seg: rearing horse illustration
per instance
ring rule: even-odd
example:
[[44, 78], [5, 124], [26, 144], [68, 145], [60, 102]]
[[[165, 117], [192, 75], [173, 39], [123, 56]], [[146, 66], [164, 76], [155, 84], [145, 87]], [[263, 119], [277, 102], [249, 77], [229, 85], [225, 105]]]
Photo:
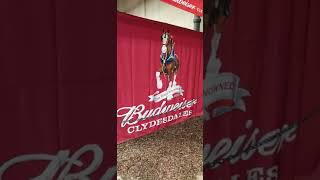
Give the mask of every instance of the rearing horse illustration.
[[158, 89], [161, 89], [163, 85], [161, 80], [160, 75], [165, 75], [167, 78], [169, 82], [169, 88], [176, 85], [176, 76], [179, 69], [179, 60], [177, 56], [174, 51], [174, 44], [175, 44], [173, 39], [169, 32], [170, 31], [164, 31], [162, 35], [161, 36], [161, 40], [162, 44], [160, 58], [160, 67], [158, 71], [156, 72], [157, 86]]

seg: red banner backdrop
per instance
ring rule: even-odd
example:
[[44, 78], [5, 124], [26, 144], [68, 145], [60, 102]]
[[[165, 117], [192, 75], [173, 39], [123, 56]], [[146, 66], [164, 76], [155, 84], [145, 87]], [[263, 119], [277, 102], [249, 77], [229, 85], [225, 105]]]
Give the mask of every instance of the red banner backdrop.
[[[156, 22], [124, 14], [118, 12], [117, 33], [117, 134], [117, 142], [120, 143], [130, 139], [142, 136], [151, 133], [160, 129], [183, 121], [189, 118], [202, 115], [202, 69], [203, 65], [202, 56], [202, 33], [196, 32], [166, 24]], [[157, 72], [160, 68], [160, 55], [162, 43], [161, 38], [163, 30], [168, 31], [175, 41], [174, 50], [179, 60], [179, 68], [177, 72], [175, 81], [171, 79], [170, 82], [165, 75], [156, 76]], [[159, 81], [162, 81], [162, 87], [158, 88]]]
[[[213, 29], [207, 29], [205, 39], [208, 48], [205, 60], [204, 99], [207, 120], [205, 124], [204, 149], [205, 178], [221, 180], [247, 180], [270, 179], [288, 180], [301, 179], [306, 180], [319, 179], [320, 159], [320, 146], [319, 135], [320, 117], [319, 113], [320, 97], [319, 73], [320, 63], [319, 59], [320, 35], [319, 12], [320, 1], [314, 0], [309, 0], [304, 3], [298, 0], [286, 1], [271, 0], [267, 1], [246, 0], [242, 1], [232, 1], [231, 15], [225, 27], [223, 34], [213, 33]], [[302, 124], [302, 120], [309, 116], [309, 120]], [[295, 122], [301, 122], [300, 126], [293, 126]], [[220, 162], [221, 158], [226, 160]]]
[[198, 16], [203, 16], [203, 0], [160, 0], [174, 6], [181, 9], [189, 12], [194, 14]]

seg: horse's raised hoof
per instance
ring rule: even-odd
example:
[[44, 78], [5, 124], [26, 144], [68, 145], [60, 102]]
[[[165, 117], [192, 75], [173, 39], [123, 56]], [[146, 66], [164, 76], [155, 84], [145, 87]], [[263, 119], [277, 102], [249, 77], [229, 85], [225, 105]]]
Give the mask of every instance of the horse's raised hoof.
[[157, 81], [157, 87], [158, 89], [162, 89], [162, 87], [163, 85], [161, 80]]
[[160, 78], [160, 72], [156, 72], [156, 76], [157, 86], [158, 89], [161, 89], [163, 85], [162, 82], [162, 80]]

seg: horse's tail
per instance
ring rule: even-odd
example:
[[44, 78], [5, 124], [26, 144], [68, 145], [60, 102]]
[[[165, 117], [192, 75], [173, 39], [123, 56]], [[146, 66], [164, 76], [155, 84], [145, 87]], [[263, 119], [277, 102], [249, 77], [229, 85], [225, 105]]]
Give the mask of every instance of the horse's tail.
[[179, 69], [180, 65], [179, 59], [177, 55], [175, 55], [175, 70], [176, 74]]

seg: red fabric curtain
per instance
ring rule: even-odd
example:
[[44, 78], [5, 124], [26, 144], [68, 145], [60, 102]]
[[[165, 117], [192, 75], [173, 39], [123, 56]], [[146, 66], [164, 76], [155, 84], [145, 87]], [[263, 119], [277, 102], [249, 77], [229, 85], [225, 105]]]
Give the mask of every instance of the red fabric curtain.
[[[117, 32], [117, 113], [118, 118], [117, 123], [117, 141], [120, 143], [130, 139], [142, 136], [168, 126], [202, 114], [202, 69], [203, 65], [202, 58], [202, 33], [196, 32], [166, 24], [136, 17], [129, 15], [118, 13]], [[168, 31], [173, 36], [175, 53], [178, 57], [179, 61], [179, 68], [176, 75], [176, 86], [169, 89], [169, 85], [173, 78], [169, 81], [167, 77], [163, 74], [158, 77], [163, 83], [162, 88], [157, 89], [157, 80], [156, 73], [160, 68], [160, 55], [162, 43], [161, 38], [163, 30]], [[137, 119], [143, 117], [138, 114], [147, 113], [148, 109], [154, 116], [143, 116], [147, 119], [136, 121]], [[152, 100], [150, 96], [161, 94], [163, 98], [156, 100]], [[182, 108], [184, 102], [191, 103], [189, 107]], [[168, 92], [174, 92], [172, 100], [169, 97]], [[182, 94], [173, 91], [182, 89]], [[168, 111], [174, 106], [179, 109]], [[183, 114], [190, 112], [192, 114]], [[160, 111], [164, 113], [159, 114]]]
[[[115, 82], [116, 76], [115, 72], [110, 70], [116, 68], [115, 45], [116, 41], [113, 35], [117, 32], [110, 24], [115, 25], [115, 2], [97, 1], [32, 0], [28, 1], [0, 1], [0, 80], [1, 84], [0, 91], [0, 117], [1, 121], [0, 130], [0, 179], [9, 180], [24, 180], [41, 175], [47, 168], [53, 157], [61, 150], [70, 150], [69, 158], [81, 148], [89, 144], [95, 144], [103, 151], [103, 155], [98, 157], [100, 164], [80, 176], [95, 179], [100, 179], [110, 167], [115, 165], [116, 149], [112, 148], [116, 145], [114, 136], [115, 132], [109, 129], [116, 123], [113, 119], [115, 112], [115, 89], [110, 88], [110, 83]], [[64, 178], [71, 174], [83, 171], [93, 162], [92, 152], [86, 152], [79, 160], [76, 165], [72, 163], [70, 172], [65, 165], [71, 161], [62, 162], [64, 158], [60, 156], [60, 165], [56, 172], [52, 168], [50, 172], [57, 179], [63, 169], [68, 172], [59, 178]], [[6, 168], [11, 159], [24, 155], [32, 155], [29, 160], [24, 162], [20, 160]], [[43, 158], [37, 158], [36, 154], [44, 154], [51, 155], [49, 159]], [[51, 179], [50, 176], [46, 177], [41, 179]]]
[[[206, 109], [213, 104], [213, 109], [207, 109], [212, 116], [205, 122], [204, 155], [206, 165], [215, 160], [228, 157], [238, 152], [245, 150], [246, 144], [254, 144], [277, 132], [286, 125], [290, 126], [295, 122], [299, 122], [310, 113], [316, 110], [320, 104], [320, 86], [318, 82], [320, 63], [319, 49], [320, 45], [320, 26], [319, 22], [320, 12], [320, 2], [316, 0], [309, 0], [305, 1], [291, 0], [280, 1], [276, 0], [263, 1], [249, 0], [232, 1], [231, 14], [221, 38], [218, 51], [214, 56], [220, 58], [221, 64], [220, 69], [217, 63], [211, 63], [211, 68], [207, 69], [210, 65], [209, 56], [213, 50], [211, 44], [213, 30], [208, 30], [205, 40], [207, 47], [211, 47], [206, 51], [205, 66], [206, 73], [205, 92], [214, 84], [211, 82], [223, 82], [220, 78], [222, 73], [232, 73], [240, 78], [237, 84], [229, 95], [237, 96], [236, 100], [227, 96], [221, 99], [241, 103], [236, 106], [223, 102], [219, 105], [215, 98], [207, 103]], [[302, 124], [298, 128], [271, 141], [259, 148], [246, 153], [239, 158], [234, 158], [232, 162], [227, 160], [215, 168], [205, 168], [205, 175], [206, 179], [255, 179], [271, 177], [283, 180], [303, 179], [316, 178], [315, 174], [320, 165], [320, 143], [318, 139], [319, 133], [320, 118], [319, 113]], [[219, 97], [222, 90], [215, 91], [203, 98]], [[220, 115], [213, 115], [221, 105], [226, 106]], [[216, 57], [211, 59], [216, 62]], [[238, 92], [244, 96], [239, 96]]]

